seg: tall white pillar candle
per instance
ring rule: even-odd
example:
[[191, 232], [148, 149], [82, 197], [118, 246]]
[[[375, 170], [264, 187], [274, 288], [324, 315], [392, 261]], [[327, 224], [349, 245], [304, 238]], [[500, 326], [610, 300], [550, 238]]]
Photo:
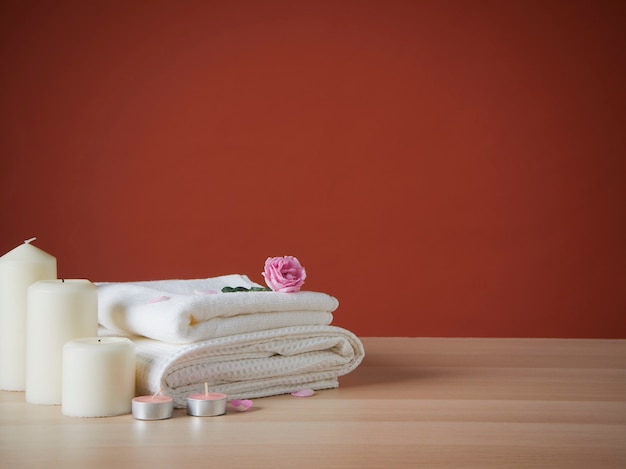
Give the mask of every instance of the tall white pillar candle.
[[27, 289], [31, 284], [43, 279], [55, 279], [57, 275], [57, 265], [56, 258], [29, 243], [35, 239], [34, 237], [0, 257], [0, 389], [14, 391], [25, 391], [26, 345], [26, 311]]
[[135, 345], [129, 339], [117, 337], [93, 337], [72, 340], [66, 343], [63, 348], [62, 387], [62, 413], [67, 416], [82, 417], [105, 417], [131, 413], [132, 401], [135, 391]]
[[97, 336], [98, 326], [97, 289], [90, 281], [83, 279], [67, 279], [63, 280], [44, 280], [36, 282], [28, 288], [27, 299], [26, 344], [26, 402], [37, 404], [61, 405], [63, 348], [64, 344], [73, 339]]

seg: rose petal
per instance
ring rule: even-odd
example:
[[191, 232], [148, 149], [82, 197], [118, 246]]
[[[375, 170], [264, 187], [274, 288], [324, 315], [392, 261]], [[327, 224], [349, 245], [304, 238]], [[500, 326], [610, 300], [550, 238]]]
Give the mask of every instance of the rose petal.
[[165, 301], [169, 300], [171, 298], [167, 296], [159, 296], [148, 301], [149, 304], [154, 303]]
[[230, 401], [231, 406], [237, 410], [242, 412], [246, 411], [253, 405], [253, 401], [251, 400], [244, 400], [234, 399]]
[[291, 393], [292, 396], [299, 397], [309, 397], [314, 395], [315, 391], [311, 389], [302, 389]]

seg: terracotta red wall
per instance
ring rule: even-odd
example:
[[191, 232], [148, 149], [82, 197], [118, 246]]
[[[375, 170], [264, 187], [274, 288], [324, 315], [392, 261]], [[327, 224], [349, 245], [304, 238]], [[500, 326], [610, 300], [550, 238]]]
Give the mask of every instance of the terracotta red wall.
[[38, 246], [59, 258], [59, 276], [105, 281], [193, 278], [239, 272], [261, 282], [261, 270], [266, 256], [297, 255], [309, 272], [306, 288], [331, 293], [341, 300], [334, 322], [363, 336], [473, 336], [626, 337], [626, 123], [624, 1], [318, 1], [285, 2], [189, 1], [4, 1], [0, 18], [1, 51], [0, 202], [0, 251], [4, 253], [34, 235]]

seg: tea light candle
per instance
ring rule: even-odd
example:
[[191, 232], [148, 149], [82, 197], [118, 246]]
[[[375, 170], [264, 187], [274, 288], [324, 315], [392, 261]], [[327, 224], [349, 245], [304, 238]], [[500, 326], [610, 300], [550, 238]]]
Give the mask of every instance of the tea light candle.
[[25, 397], [27, 402], [37, 404], [60, 405], [61, 399], [63, 351], [64, 344], [73, 339], [96, 336], [98, 328], [97, 289], [92, 283], [84, 279], [70, 279], [66, 280], [44, 280], [36, 282], [28, 288], [27, 297], [26, 339], [26, 390]]
[[67, 342], [63, 348], [62, 385], [62, 413], [67, 416], [84, 417], [104, 417], [131, 413], [131, 401], [135, 394], [135, 346], [129, 339], [117, 337], [90, 337]]
[[157, 420], [172, 418], [174, 403], [172, 397], [159, 395], [157, 394], [150, 396], [140, 396], [132, 399], [132, 414], [135, 419], [142, 420]]
[[188, 415], [197, 416], [217, 416], [225, 414], [226, 412], [227, 395], [222, 393], [209, 393], [207, 383], [205, 383], [205, 393], [192, 394], [187, 397], [187, 411]]
[[36, 239], [32, 238], [0, 257], [0, 389], [12, 391], [25, 391], [26, 359], [26, 312], [27, 290], [30, 285], [40, 280], [51, 279], [57, 279], [57, 265], [56, 258], [29, 243]]

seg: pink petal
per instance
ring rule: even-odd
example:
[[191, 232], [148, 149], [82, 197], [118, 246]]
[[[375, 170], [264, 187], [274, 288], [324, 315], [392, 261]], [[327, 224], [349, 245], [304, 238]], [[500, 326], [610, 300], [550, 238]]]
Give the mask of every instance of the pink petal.
[[251, 400], [244, 400], [234, 399], [230, 401], [231, 406], [237, 410], [242, 412], [246, 411], [253, 405], [253, 401]]
[[204, 295], [217, 294], [217, 291], [211, 290], [195, 290], [194, 293], [200, 295]]
[[311, 389], [302, 389], [291, 393], [292, 396], [299, 397], [309, 397], [314, 395], [315, 391]]
[[171, 298], [167, 296], [159, 296], [148, 301], [149, 304], [154, 303], [165, 301], [169, 300]]

